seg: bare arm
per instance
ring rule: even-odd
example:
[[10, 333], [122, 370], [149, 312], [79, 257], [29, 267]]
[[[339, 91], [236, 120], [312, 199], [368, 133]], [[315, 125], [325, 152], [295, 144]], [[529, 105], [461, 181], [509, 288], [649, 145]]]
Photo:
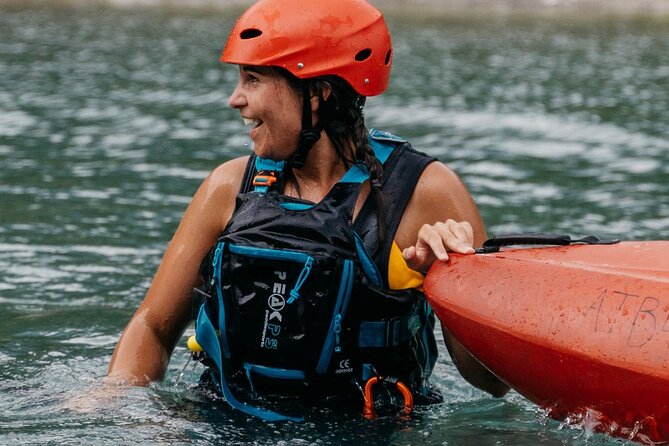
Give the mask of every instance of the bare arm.
[[[446, 260], [448, 250], [463, 253], [474, 253], [473, 247], [480, 246], [486, 238], [485, 228], [477, 208], [467, 189], [455, 173], [443, 164], [435, 162], [427, 167], [420, 179], [398, 229], [396, 240], [408, 265], [413, 269], [424, 272], [437, 260]], [[474, 386], [488, 392], [497, 397], [503, 396], [510, 388], [497, 378], [464, 348], [446, 328], [442, 327], [445, 343], [454, 363], [463, 377]]]
[[151, 285], [143, 301], [126, 327], [116, 347], [109, 366], [107, 381], [143, 385], [163, 377], [171, 354], [191, 319], [191, 289], [198, 284], [200, 263], [225, 226], [233, 211], [236, 197], [246, 161], [243, 157], [226, 163], [214, 170], [198, 189], [168, 247]]

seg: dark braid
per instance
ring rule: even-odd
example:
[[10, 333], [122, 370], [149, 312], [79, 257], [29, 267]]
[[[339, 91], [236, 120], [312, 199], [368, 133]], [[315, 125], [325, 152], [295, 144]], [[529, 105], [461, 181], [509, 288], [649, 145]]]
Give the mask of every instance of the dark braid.
[[[365, 125], [363, 108], [366, 97], [360, 96], [345, 80], [332, 76], [312, 81], [314, 89], [319, 96], [321, 104], [319, 108], [319, 123], [333, 142], [338, 156], [347, 167], [354, 162], [361, 162], [367, 166], [370, 176], [371, 195], [375, 203], [377, 218], [378, 238], [379, 242], [385, 238], [385, 214], [383, 197], [381, 191], [383, 175], [383, 166], [376, 157], [369, 142], [369, 134]], [[352, 160], [346, 156], [348, 144], [352, 144], [354, 151]], [[325, 86], [329, 86], [330, 94], [326, 101], [323, 97], [323, 90]]]
[[[370, 176], [371, 195], [375, 203], [378, 228], [378, 236], [379, 244], [385, 237], [385, 213], [383, 197], [381, 191], [383, 176], [383, 166], [376, 157], [369, 142], [369, 133], [365, 126], [363, 109], [365, 98], [357, 93], [345, 80], [336, 76], [325, 76], [321, 78], [308, 80], [310, 88], [319, 98], [320, 104], [318, 115], [318, 126], [324, 130], [333, 143], [337, 157], [347, 168], [356, 162], [362, 162], [368, 168]], [[289, 85], [301, 96], [303, 81], [281, 68], [275, 68], [279, 73], [287, 78]], [[286, 172], [286, 178], [297, 185], [292, 172]], [[323, 98], [325, 89], [329, 89], [330, 93], [327, 99]], [[352, 145], [354, 149], [352, 157], [348, 148]]]
[[375, 203], [378, 229], [378, 239], [379, 243], [386, 237], [385, 222], [385, 213], [383, 196], [381, 190], [383, 175], [383, 166], [376, 157], [369, 142], [369, 134], [364, 122], [364, 117], [361, 104], [360, 109], [360, 113], [356, 122], [357, 138], [358, 143], [355, 145], [356, 149], [356, 160], [362, 160], [369, 170], [370, 178], [370, 193]]

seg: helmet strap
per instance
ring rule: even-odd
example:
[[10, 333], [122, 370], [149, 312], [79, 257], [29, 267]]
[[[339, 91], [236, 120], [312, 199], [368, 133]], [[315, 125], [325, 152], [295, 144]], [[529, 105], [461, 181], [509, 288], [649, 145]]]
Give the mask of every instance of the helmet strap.
[[320, 139], [322, 127], [319, 122], [314, 128], [312, 121], [311, 101], [309, 84], [306, 80], [302, 82], [303, 105], [302, 118], [302, 129], [299, 136], [296, 151], [288, 161], [288, 167], [299, 169], [303, 167], [309, 152], [315, 143]]

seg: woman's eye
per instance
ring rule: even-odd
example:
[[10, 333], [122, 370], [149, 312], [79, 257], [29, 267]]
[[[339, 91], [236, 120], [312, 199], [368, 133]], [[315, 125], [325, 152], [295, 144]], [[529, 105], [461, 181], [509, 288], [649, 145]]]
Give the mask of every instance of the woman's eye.
[[245, 81], [245, 83], [246, 85], [251, 86], [256, 84], [259, 82], [258, 78], [252, 77], [248, 77]]
[[248, 84], [254, 84], [262, 81], [261, 80], [260, 77], [255, 73], [249, 70], [242, 70], [242, 73], [241, 78], [243, 83]]

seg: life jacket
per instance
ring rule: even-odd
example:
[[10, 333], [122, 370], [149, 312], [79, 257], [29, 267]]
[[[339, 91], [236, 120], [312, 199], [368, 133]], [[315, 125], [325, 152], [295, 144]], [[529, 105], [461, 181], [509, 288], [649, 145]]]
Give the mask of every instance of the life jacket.
[[389, 378], [406, 386], [412, 393], [427, 393], [428, 380], [437, 358], [433, 315], [422, 293], [415, 289], [389, 290], [387, 272], [390, 249], [399, 223], [421, 173], [433, 159], [412, 149], [406, 141], [387, 133], [370, 130], [370, 143], [376, 156], [384, 166], [382, 190], [386, 212], [387, 237], [378, 241], [377, 221], [373, 200], [367, 200], [353, 224], [353, 212], [362, 184], [369, 176], [365, 165], [355, 163], [318, 204], [282, 195], [280, 186], [283, 163], [251, 156], [233, 214], [221, 236], [201, 265], [203, 285], [196, 290], [198, 302], [195, 339], [205, 352], [199, 357], [210, 367], [212, 378], [231, 407], [268, 420], [296, 419], [259, 407], [250, 395], [307, 395], [312, 398], [346, 395], [362, 396], [362, 386], [372, 378]]

